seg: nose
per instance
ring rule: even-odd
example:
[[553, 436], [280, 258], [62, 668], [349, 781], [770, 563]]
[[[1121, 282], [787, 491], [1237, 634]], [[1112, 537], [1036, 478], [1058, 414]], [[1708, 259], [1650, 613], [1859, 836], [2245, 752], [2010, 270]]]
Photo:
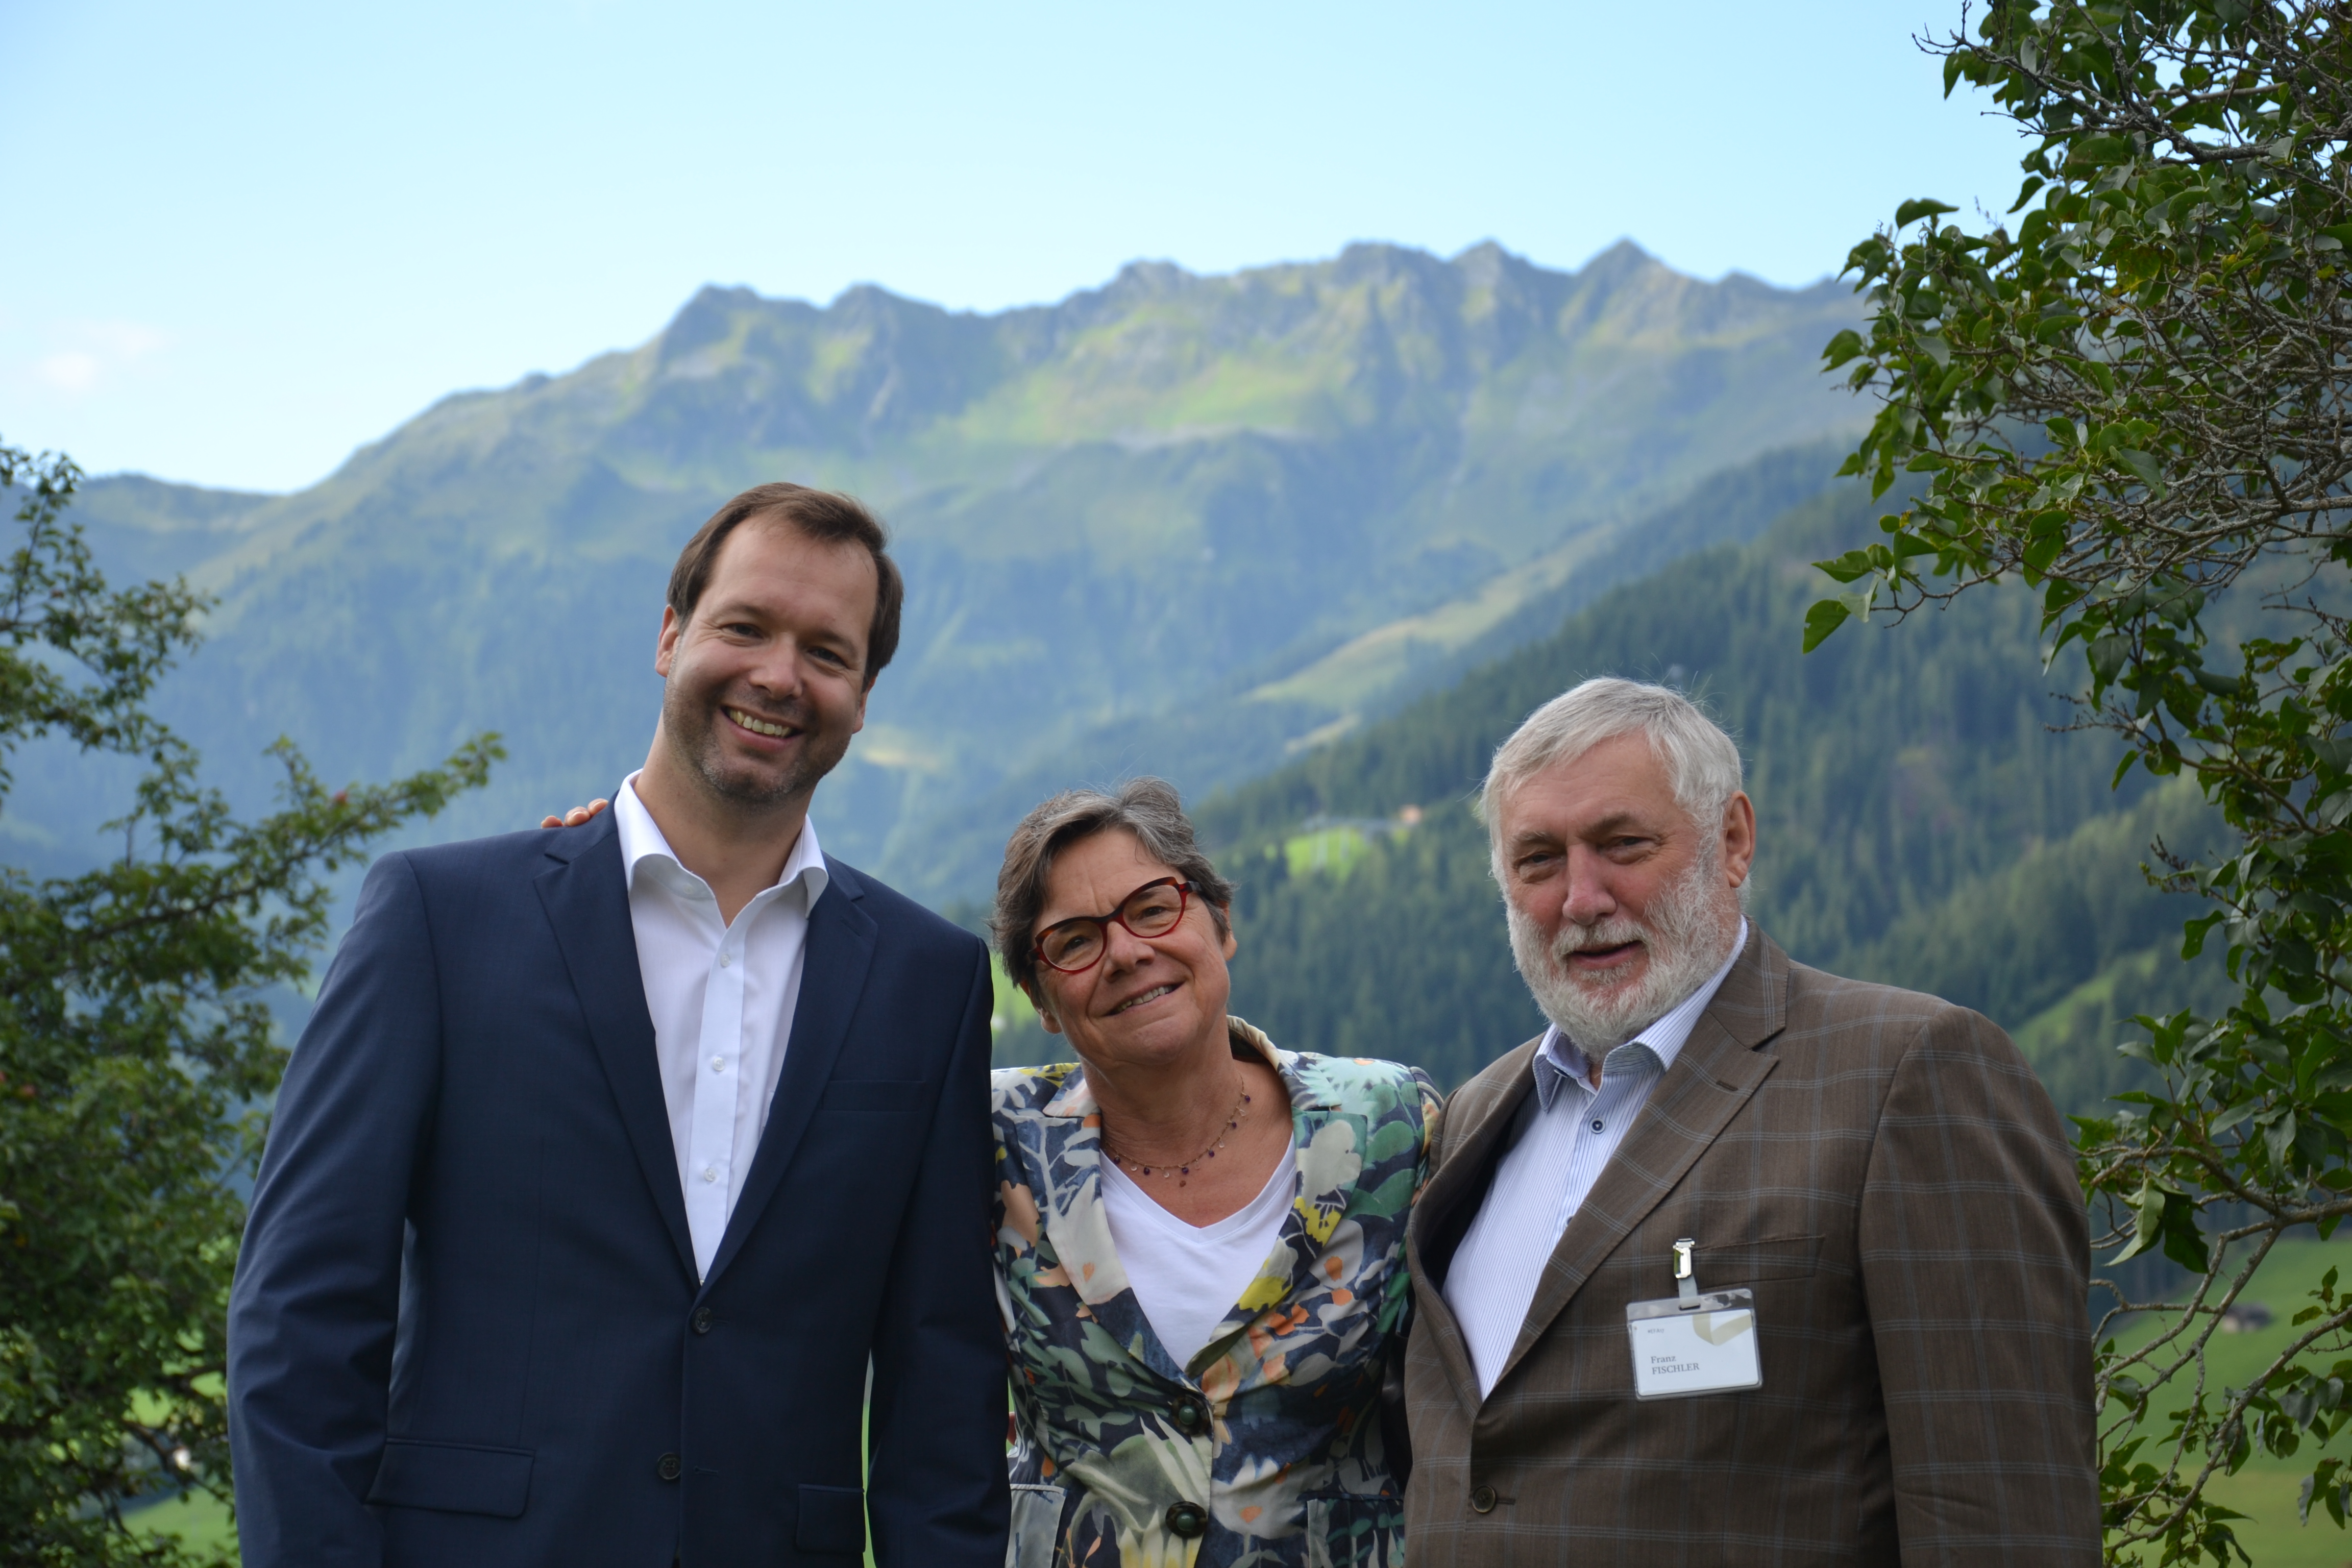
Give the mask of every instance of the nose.
[[1580, 925], [1590, 925], [1616, 914], [1619, 907], [1608, 877], [1609, 863], [1602, 857], [1580, 846], [1570, 848], [1567, 862], [1566, 886], [1560, 910], [1565, 920]]
[[793, 698], [800, 692], [803, 681], [797, 639], [785, 635], [772, 640], [749, 671], [751, 682], [761, 691], [782, 698]]
[[1116, 921], [1105, 921], [1105, 948], [1104, 965], [1107, 972], [1116, 972], [1134, 967], [1150, 959], [1157, 951], [1151, 942], [1134, 934]]

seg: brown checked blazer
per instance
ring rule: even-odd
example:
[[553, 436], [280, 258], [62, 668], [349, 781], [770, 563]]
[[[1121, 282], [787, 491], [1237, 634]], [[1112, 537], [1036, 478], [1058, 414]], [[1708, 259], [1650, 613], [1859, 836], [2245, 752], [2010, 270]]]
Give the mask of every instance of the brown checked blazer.
[[[1496, 1063], [1454, 1094], [1407, 1242], [1419, 1316], [1406, 1357], [1405, 1391], [1414, 1460], [1406, 1505], [1412, 1568], [1714, 1568], [1715, 1564], [2094, 1565], [2101, 1556], [2086, 1302], [2089, 1247], [2084, 1203], [2060, 1118], [2011, 1041], [1983, 1016], [1925, 995], [1846, 981], [1798, 965], [1752, 926], [1746, 949], [1553, 1251], [1505, 1373], [1484, 1401], [1457, 1321], [1442, 1295], [1446, 1267], [1485, 1192], [1508, 1127], [1533, 1087], [1531, 1041]], [[1700, 1289], [1753, 1289], [1763, 1384], [1753, 1390], [1637, 1403], [1624, 1308], [1631, 1301], [1674, 1296], [1672, 1243], [1694, 1237]]]

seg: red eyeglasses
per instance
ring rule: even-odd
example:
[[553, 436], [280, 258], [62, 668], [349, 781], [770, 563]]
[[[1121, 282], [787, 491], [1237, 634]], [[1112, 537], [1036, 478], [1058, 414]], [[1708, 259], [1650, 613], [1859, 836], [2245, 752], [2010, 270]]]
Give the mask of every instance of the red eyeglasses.
[[1103, 915], [1075, 917], [1055, 922], [1036, 934], [1033, 956], [1048, 967], [1066, 973], [1084, 973], [1100, 961], [1108, 947], [1108, 926], [1114, 922], [1139, 938], [1150, 939], [1167, 935], [1181, 921], [1194, 886], [1182, 879], [1166, 878], [1144, 884], [1129, 894], [1113, 911]]

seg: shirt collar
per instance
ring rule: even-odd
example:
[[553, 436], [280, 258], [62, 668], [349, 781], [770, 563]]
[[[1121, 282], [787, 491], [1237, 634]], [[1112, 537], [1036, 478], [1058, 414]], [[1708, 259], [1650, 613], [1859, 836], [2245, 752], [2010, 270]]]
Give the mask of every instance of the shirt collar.
[[[1602, 1072], [1605, 1079], [1616, 1063], [1620, 1071], [1654, 1070], [1660, 1078], [1670, 1069], [1697, 1021], [1743, 952], [1749, 928], [1743, 915], [1732, 951], [1714, 973], [1680, 1004], [1603, 1058]], [[1548, 1030], [1535, 1059], [1536, 1086], [1542, 1110], [1548, 1112], [1565, 1084], [1590, 1090], [1590, 1058], [1555, 1023]]]
[[[640, 773], [631, 773], [615, 794], [613, 807], [629, 887], [635, 891], [641, 875], [651, 875], [674, 892], [716, 902], [706, 883], [681, 864], [635, 788]], [[780, 890], [802, 885], [802, 911], [811, 910], [829, 884], [829, 875], [814, 821], [804, 819], [800, 834], [776, 883], [753, 901], [768, 900]]]

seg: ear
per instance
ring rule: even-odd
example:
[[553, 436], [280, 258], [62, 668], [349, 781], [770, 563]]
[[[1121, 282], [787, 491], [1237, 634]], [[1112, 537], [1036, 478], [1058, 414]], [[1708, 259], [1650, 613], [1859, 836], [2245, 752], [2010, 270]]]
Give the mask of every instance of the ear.
[[[666, 679], [671, 676], [677, 645], [684, 628], [684, 623], [677, 618], [675, 609], [666, 605], [657, 642], [655, 668], [657, 674]], [[862, 725], [862, 701], [860, 713]]]
[[1738, 889], [1747, 879], [1756, 850], [1755, 816], [1748, 797], [1743, 792], [1736, 794], [1727, 805], [1722, 827], [1722, 862], [1728, 886]]
[[1238, 950], [1237, 936], [1229, 908], [1225, 906], [1217, 906], [1220, 913], [1223, 916], [1224, 933], [1222, 944], [1222, 956], [1229, 962], [1234, 957]]

